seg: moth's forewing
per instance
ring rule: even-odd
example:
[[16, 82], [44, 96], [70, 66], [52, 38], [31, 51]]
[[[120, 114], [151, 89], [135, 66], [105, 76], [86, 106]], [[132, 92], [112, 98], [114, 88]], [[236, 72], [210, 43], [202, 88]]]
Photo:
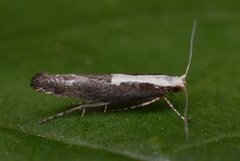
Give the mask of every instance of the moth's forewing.
[[174, 92], [182, 90], [179, 86], [174, 87], [164, 86], [160, 86], [155, 84], [144, 82], [133, 82], [129, 81], [123, 82], [117, 85], [112, 82], [112, 75], [77, 75], [73, 74], [59, 75], [50, 75], [46, 73], [38, 73], [33, 77], [31, 85], [35, 90], [48, 94], [66, 97], [80, 98], [86, 100], [100, 101], [116, 103], [134, 101], [140, 101], [157, 97], [163, 96], [170, 92]]

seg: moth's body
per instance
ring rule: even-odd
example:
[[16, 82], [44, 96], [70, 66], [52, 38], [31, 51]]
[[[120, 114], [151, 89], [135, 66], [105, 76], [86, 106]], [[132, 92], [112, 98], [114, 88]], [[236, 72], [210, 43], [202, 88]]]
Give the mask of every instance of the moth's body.
[[[160, 99], [162, 99], [166, 101], [171, 109], [182, 119], [184, 119], [186, 139], [188, 136], [187, 113], [188, 102], [188, 98], [186, 88], [186, 80], [187, 75], [191, 62], [192, 57], [193, 39], [195, 31], [196, 26], [196, 22], [195, 20], [193, 27], [190, 44], [190, 51], [188, 64], [185, 73], [181, 76], [155, 75], [146, 75], [116, 74], [88, 75], [66, 74], [62, 74], [58, 75], [54, 74], [40, 73], [37, 74], [32, 78], [31, 85], [35, 90], [48, 94], [66, 97], [71, 97], [80, 99], [91, 103], [89, 103], [80, 105], [67, 111], [57, 114], [41, 121], [41, 123], [51, 120], [56, 117], [59, 117], [77, 110], [83, 110], [82, 117], [84, 114], [86, 109], [93, 108], [101, 107], [105, 107], [103, 112], [106, 112], [108, 106], [122, 104], [131, 105], [119, 110], [126, 110], [134, 108], [146, 106]], [[179, 91], [184, 91], [186, 96], [186, 100], [184, 116], [179, 113], [165, 96], [170, 93]]]
[[120, 74], [116, 74], [88, 75], [82, 75], [70, 74], [56, 75], [44, 73], [38, 73], [33, 77], [31, 86], [38, 91], [45, 93], [59, 96], [68, 97], [78, 98], [84, 100], [96, 102], [98, 101], [112, 103], [116, 104], [125, 102], [138, 101], [159, 97], [163, 97], [168, 93], [181, 91], [185, 86], [185, 81], [184, 77], [173, 77], [165, 75], [138, 75]]

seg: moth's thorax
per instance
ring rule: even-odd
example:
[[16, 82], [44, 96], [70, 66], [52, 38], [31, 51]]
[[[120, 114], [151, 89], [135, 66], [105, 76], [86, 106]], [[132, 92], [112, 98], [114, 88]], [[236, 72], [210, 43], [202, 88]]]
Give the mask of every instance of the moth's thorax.
[[149, 83], [157, 86], [166, 87], [180, 87], [184, 88], [186, 83], [185, 78], [185, 76], [176, 76], [158, 75], [136, 75], [118, 74], [112, 74], [112, 78], [111, 83], [117, 85], [121, 85], [119, 84], [128, 82], [137, 83]]

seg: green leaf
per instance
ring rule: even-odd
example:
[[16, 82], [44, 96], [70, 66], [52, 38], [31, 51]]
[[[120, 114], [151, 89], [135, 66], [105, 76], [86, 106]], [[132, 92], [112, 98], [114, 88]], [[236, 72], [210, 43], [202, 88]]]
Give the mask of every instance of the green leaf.
[[[0, 108], [0, 160], [8, 161], [27, 160], [63, 161], [76, 160], [105, 160], [134, 160], [153, 161], [172, 160], [177, 161], [196, 160], [237, 161], [240, 157], [240, 101], [239, 90], [240, 85], [239, 50], [240, 37], [238, 35], [240, 25], [239, 4], [234, 1], [187, 1], [129, 1], [125, 0], [55, 1], [39, 0], [35, 1], [25, 0], [20, 1], [8, 0], [1, 0], [0, 5]], [[57, 113], [65, 110], [68, 105], [79, 100], [65, 99], [41, 94], [32, 90], [30, 86], [30, 79], [36, 72], [43, 71], [51, 73], [156, 73], [172, 75], [180, 75], [184, 73], [187, 63], [190, 35], [194, 18], [198, 20], [194, 49], [193, 61], [187, 78], [189, 95], [189, 114], [192, 119], [189, 125], [190, 132], [188, 143], [184, 138], [184, 128], [183, 123], [163, 100], [146, 107], [119, 113], [113, 112], [103, 113], [103, 108], [87, 111], [84, 118], [80, 117], [81, 113], [77, 112], [72, 115], [54, 120], [46, 124], [39, 125], [38, 121]], [[182, 93], [166, 95], [181, 113], [183, 113], [185, 99]]]

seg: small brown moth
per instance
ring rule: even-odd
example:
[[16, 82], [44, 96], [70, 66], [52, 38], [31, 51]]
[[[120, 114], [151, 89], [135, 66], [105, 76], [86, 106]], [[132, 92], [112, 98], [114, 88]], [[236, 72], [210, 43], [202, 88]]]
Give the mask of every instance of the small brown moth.
[[[185, 129], [185, 135], [188, 139], [188, 124], [187, 117], [188, 101], [188, 97], [186, 87], [186, 78], [188, 73], [192, 58], [193, 41], [196, 27], [196, 21], [194, 21], [193, 27], [191, 35], [190, 46], [189, 58], [187, 67], [185, 73], [181, 76], [156, 75], [140, 74], [142, 75], [120, 74], [100, 74], [96, 75], [68, 74], [56, 74], [38, 73], [32, 78], [31, 82], [31, 86], [37, 91], [52, 95], [77, 98], [87, 101], [88, 103], [80, 105], [69, 110], [55, 115], [41, 121], [40, 123], [43, 123], [66, 114], [71, 113], [77, 110], [82, 110], [82, 116], [84, 116], [86, 109], [100, 107], [104, 107], [104, 112], [106, 112], [109, 106], [116, 106], [119, 104], [132, 105], [128, 107], [117, 109], [120, 111], [146, 106], [160, 99], [165, 100], [171, 109], [184, 121]], [[181, 115], [167, 98], [166, 95], [173, 92], [178, 92], [180, 91], [184, 91], [186, 96], [186, 100], [185, 109], [184, 115]]]

